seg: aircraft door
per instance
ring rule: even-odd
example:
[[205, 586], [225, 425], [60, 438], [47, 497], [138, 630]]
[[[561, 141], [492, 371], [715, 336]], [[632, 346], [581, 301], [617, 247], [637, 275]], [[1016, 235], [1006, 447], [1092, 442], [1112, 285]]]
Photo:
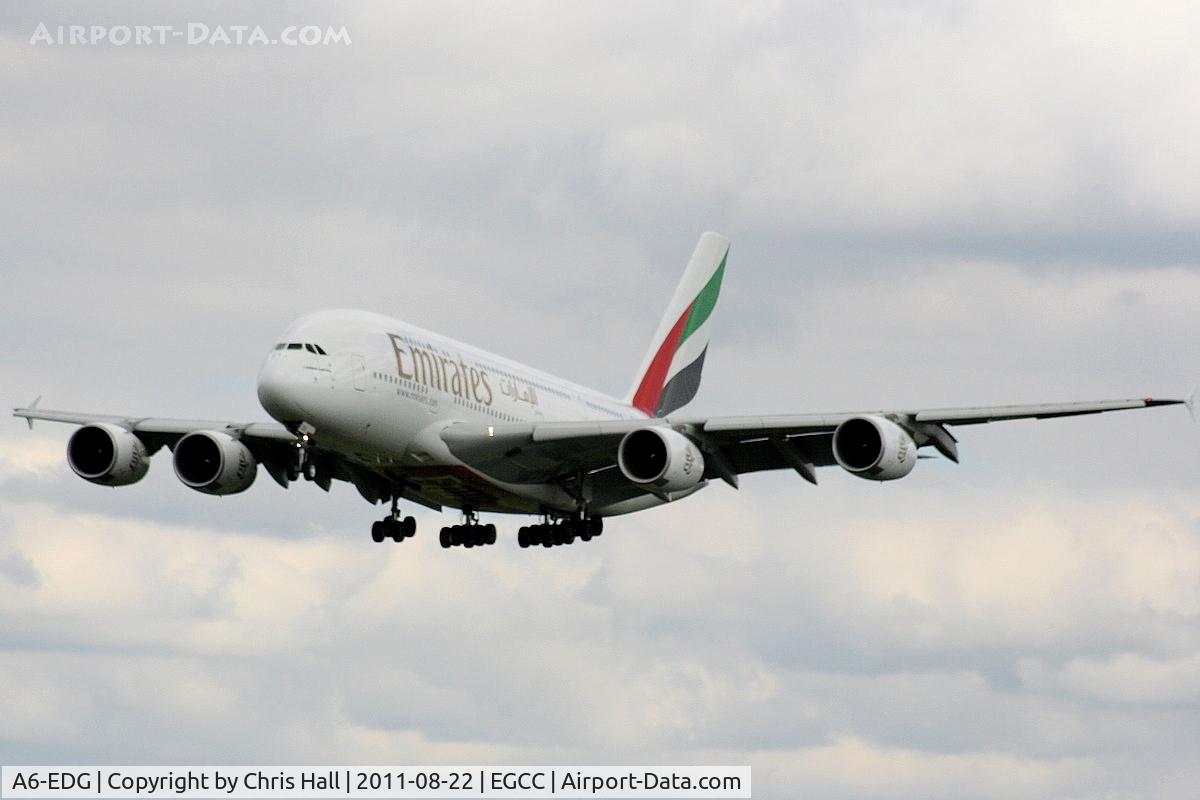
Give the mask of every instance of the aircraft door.
[[352, 381], [354, 389], [358, 391], [366, 391], [367, 387], [366, 368], [365, 360], [361, 354], [351, 354], [351, 367]]

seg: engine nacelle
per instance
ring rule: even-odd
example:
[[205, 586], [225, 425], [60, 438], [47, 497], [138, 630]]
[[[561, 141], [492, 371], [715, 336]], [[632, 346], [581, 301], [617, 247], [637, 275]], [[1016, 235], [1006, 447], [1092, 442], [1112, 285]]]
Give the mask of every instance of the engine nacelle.
[[70, 437], [67, 448], [67, 457], [70, 468], [80, 477], [93, 483], [108, 486], [120, 486], [132, 484], [142, 479], [149, 469], [149, 455], [143, 442], [136, 436], [122, 427], [106, 423], [93, 423], [81, 427]]
[[174, 470], [180, 481], [191, 488], [204, 493], [216, 495], [234, 494], [246, 490], [254, 482], [257, 472], [257, 461], [246, 446], [240, 441], [222, 432], [210, 431], [195, 431], [180, 438], [174, 448]]
[[908, 432], [890, 420], [880, 416], [864, 416], [845, 420], [834, 431], [832, 443], [833, 454], [838, 464], [848, 472], [865, 479], [881, 481], [892, 480], [904, 477], [912, 471], [917, 461], [917, 446]]
[[648, 427], [632, 431], [623, 437], [618, 448], [618, 465], [625, 477], [637, 484], [650, 484], [662, 492], [674, 492], [693, 488], [702, 481], [704, 470], [704, 460], [698, 447], [687, 437], [667, 427]]

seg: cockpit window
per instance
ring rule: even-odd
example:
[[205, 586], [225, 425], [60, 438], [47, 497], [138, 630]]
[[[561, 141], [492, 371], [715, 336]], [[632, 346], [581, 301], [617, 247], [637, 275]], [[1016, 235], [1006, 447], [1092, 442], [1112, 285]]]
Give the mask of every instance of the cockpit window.
[[301, 343], [289, 342], [276, 344], [274, 350], [305, 350], [311, 353], [324, 356], [328, 354], [318, 345], [310, 343]]

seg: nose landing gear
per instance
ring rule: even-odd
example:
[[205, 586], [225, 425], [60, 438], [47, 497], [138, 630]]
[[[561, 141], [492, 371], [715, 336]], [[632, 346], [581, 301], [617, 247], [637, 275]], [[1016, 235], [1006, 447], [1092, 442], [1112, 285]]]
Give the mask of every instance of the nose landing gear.
[[289, 483], [298, 480], [302, 475], [307, 480], [312, 481], [317, 478], [317, 465], [310, 452], [310, 448], [316, 429], [305, 421], [298, 426], [298, 437], [294, 444], [296, 449], [295, 457], [291, 464], [287, 467], [286, 474]]

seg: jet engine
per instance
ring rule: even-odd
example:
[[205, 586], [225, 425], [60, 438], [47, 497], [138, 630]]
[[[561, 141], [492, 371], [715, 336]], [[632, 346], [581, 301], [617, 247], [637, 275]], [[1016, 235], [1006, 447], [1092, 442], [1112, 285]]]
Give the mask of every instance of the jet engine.
[[917, 458], [917, 446], [908, 432], [890, 420], [880, 416], [863, 416], [845, 420], [834, 431], [832, 443], [833, 454], [838, 464], [848, 472], [865, 479], [883, 481], [901, 478], [909, 474], [914, 468]]
[[122, 427], [106, 423], [92, 423], [80, 428], [70, 437], [67, 448], [67, 456], [70, 467], [80, 477], [93, 483], [108, 486], [120, 486], [132, 484], [142, 479], [149, 469], [149, 455], [143, 442], [136, 436]]
[[246, 490], [254, 481], [257, 471], [257, 461], [246, 446], [240, 441], [222, 432], [210, 431], [195, 431], [180, 438], [174, 448], [174, 469], [179, 480], [192, 489], [208, 494], [217, 495], [233, 494]]
[[636, 484], [650, 484], [662, 492], [674, 492], [693, 488], [702, 481], [704, 470], [704, 460], [698, 447], [687, 437], [667, 427], [648, 427], [632, 431], [623, 437], [618, 448], [618, 465], [625, 477]]

